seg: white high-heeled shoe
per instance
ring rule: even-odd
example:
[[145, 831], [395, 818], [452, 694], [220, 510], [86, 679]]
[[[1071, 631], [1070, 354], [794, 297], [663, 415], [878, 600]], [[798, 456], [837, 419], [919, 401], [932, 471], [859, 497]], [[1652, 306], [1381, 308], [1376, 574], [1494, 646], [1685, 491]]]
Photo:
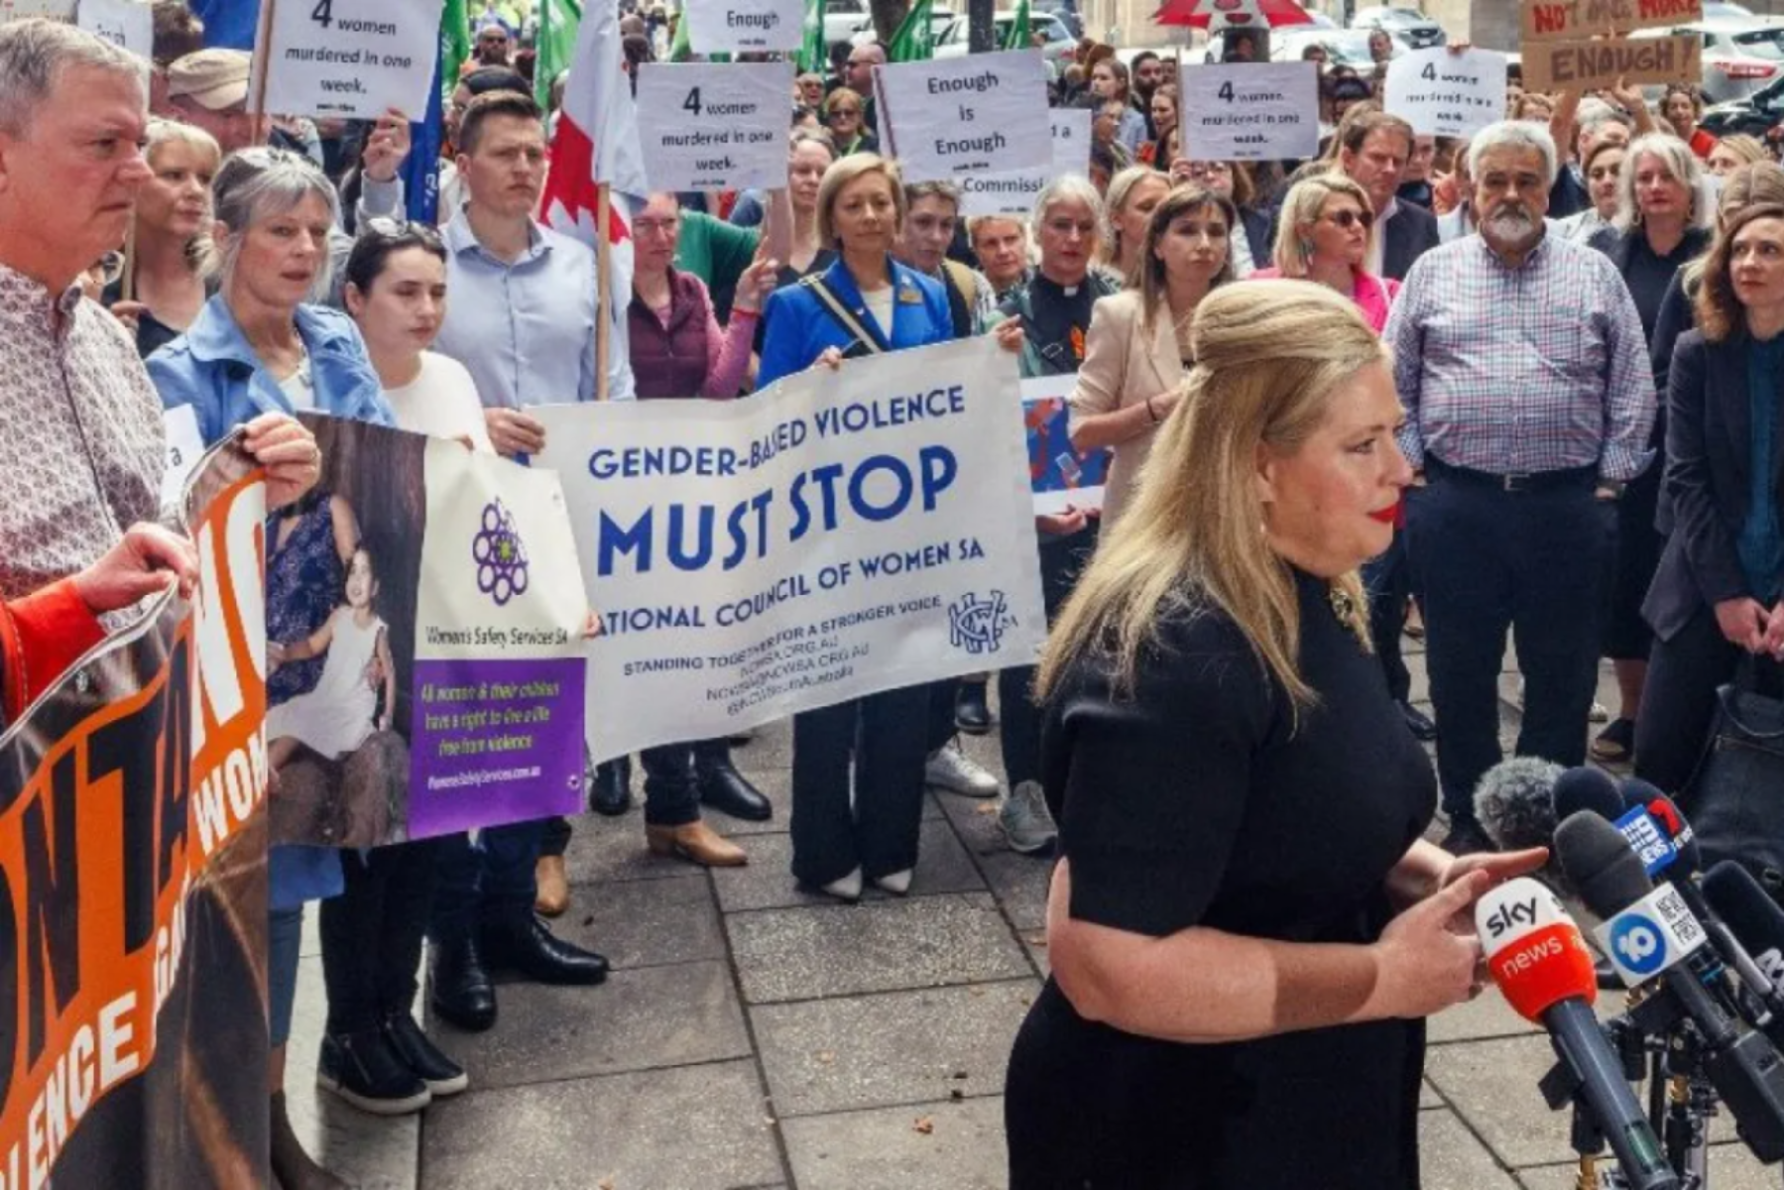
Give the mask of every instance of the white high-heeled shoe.
[[905, 869], [876, 878], [875, 882], [881, 889], [899, 896], [907, 895], [911, 884], [912, 876], [912, 869]]
[[834, 897], [850, 902], [859, 901], [863, 887], [863, 876], [859, 866], [843, 877], [822, 886], [822, 891]]

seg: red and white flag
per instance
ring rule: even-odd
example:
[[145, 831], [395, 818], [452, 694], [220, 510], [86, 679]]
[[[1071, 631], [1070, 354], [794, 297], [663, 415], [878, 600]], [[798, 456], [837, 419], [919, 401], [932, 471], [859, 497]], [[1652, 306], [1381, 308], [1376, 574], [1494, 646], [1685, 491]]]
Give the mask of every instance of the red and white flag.
[[[598, 186], [606, 183], [611, 195], [608, 227], [602, 230], [610, 245], [610, 287], [602, 298], [612, 331], [609, 337], [610, 375], [626, 365], [628, 354], [626, 312], [631, 299], [633, 250], [624, 195], [643, 198], [648, 194], [631, 83], [625, 71], [614, 0], [593, 0], [583, 15], [554, 136], [542, 205], [545, 224], [594, 246], [597, 242]], [[610, 396], [623, 394], [610, 384]]]

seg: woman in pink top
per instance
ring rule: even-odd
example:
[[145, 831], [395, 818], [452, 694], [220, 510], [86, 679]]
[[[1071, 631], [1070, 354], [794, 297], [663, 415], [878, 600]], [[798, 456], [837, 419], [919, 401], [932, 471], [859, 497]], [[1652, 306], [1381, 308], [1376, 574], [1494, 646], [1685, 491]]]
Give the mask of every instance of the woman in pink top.
[[1282, 206], [1273, 252], [1273, 267], [1253, 272], [1252, 279], [1279, 277], [1310, 280], [1332, 288], [1353, 301], [1371, 328], [1381, 334], [1400, 283], [1364, 272], [1363, 264], [1369, 253], [1374, 220], [1373, 207], [1363, 188], [1339, 173], [1309, 177], [1291, 188]]

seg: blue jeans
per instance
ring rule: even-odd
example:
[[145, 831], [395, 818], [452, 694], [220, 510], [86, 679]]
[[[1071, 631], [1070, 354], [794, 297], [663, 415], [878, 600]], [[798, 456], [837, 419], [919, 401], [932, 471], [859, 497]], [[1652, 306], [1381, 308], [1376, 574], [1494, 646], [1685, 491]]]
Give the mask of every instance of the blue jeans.
[[268, 945], [269, 1024], [270, 1044], [276, 1048], [285, 1044], [290, 1034], [299, 965], [304, 910], [301, 903], [290, 908], [274, 909], [269, 912]]
[[443, 837], [440, 841], [439, 875], [430, 930], [430, 937], [438, 944], [459, 940], [484, 919], [530, 914], [536, 897], [535, 867], [540, 853], [540, 844], [549, 821], [543, 819], [481, 829], [475, 844], [467, 833]]

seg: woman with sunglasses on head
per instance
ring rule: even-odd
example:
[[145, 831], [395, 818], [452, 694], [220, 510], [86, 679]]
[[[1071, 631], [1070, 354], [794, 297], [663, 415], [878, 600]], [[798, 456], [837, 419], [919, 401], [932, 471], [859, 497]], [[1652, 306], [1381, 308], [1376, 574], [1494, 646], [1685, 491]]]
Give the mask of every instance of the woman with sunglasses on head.
[[1208, 191], [1230, 202], [1236, 210], [1242, 234], [1230, 235], [1229, 256], [1233, 277], [1240, 280], [1251, 276], [1259, 260], [1268, 260], [1274, 231], [1273, 211], [1256, 209], [1257, 192], [1251, 170], [1245, 164], [1213, 161], [1195, 161], [1175, 155], [1170, 162], [1170, 176], [1174, 185], [1188, 184]]
[[[337, 220], [338, 200], [333, 184], [308, 158], [283, 150], [250, 147], [226, 158], [213, 184], [213, 267], [219, 286], [186, 333], [152, 355], [146, 365], [166, 408], [191, 407], [207, 447], [263, 413], [308, 410], [385, 425], [394, 422], [358, 330], [346, 316], [315, 302], [328, 288], [330, 233]], [[338, 1190], [344, 1184], [314, 1164], [296, 1139], [285, 1107], [283, 1080], [296, 986], [304, 902], [336, 896], [344, 887], [339, 851], [329, 848], [280, 845], [269, 850], [268, 964], [273, 1173], [286, 1190]], [[406, 1070], [379, 1094], [390, 1101], [426, 1102], [426, 1087]], [[319, 629], [323, 622], [282, 624], [269, 605], [269, 637], [294, 641]]]
[[1253, 272], [1254, 280], [1278, 277], [1308, 280], [1323, 284], [1353, 301], [1372, 329], [1380, 334], [1385, 326], [1392, 301], [1399, 290], [1399, 282], [1368, 273], [1364, 268], [1373, 234], [1374, 213], [1368, 196], [1358, 184], [1340, 175], [1320, 175], [1303, 180], [1292, 187], [1283, 205], [1271, 267]]
[[864, 99], [849, 87], [840, 87], [829, 95], [824, 102], [822, 113], [823, 121], [833, 140], [839, 157], [857, 153], [878, 153], [878, 139], [866, 128], [864, 116]]
[[145, 358], [183, 333], [194, 322], [208, 295], [201, 268], [210, 221], [211, 184], [220, 164], [221, 152], [217, 142], [205, 131], [176, 121], [151, 119], [144, 155], [154, 176], [139, 190], [134, 210], [134, 243], [131, 255], [131, 300], [124, 300], [123, 277], [108, 281], [101, 300], [134, 333], [139, 354]]

